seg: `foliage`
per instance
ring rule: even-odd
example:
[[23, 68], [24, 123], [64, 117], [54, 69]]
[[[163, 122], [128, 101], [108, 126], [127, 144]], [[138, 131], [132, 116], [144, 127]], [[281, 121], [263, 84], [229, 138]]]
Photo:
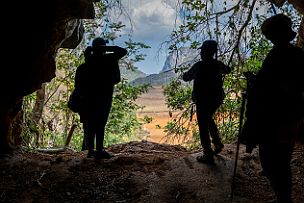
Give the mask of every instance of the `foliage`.
[[192, 90], [190, 86], [186, 86], [182, 84], [181, 80], [176, 79], [171, 81], [170, 85], [164, 87], [164, 94], [167, 95], [166, 100], [166, 104], [171, 108], [174, 110], [184, 110], [184, 109], [189, 107], [191, 100]]
[[135, 101], [139, 95], [147, 91], [149, 85], [143, 85], [134, 87], [130, 85], [126, 80], [121, 81], [116, 87], [111, 111], [109, 119], [106, 128], [105, 145], [110, 145], [114, 143], [125, 142], [129, 140], [135, 136], [137, 130], [141, 128], [141, 123], [138, 119], [136, 115], [136, 111], [141, 108], [140, 106], [135, 103]]
[[144, 122], [147, 123], [147, 124], [152, 122], [153, 121], [153, 117], [152, 117], [145, 115], [143, 119]]
[[36, 131], [36, 126], [34, 125], [32, 120], [30, 116], [28, 115], [31, 115], [33, 107], [33, 103], [36, 98], [36, 95], [37, 94], [33, 93], [29, 95], [25, 97], [24, 96], [22, 109], [23, 113], [23, 117], [22, 134], [22, 138], [23, 143], [22, 144], [29, 147], [34, 146], [34, 138], [32, 132], [35, 131]]

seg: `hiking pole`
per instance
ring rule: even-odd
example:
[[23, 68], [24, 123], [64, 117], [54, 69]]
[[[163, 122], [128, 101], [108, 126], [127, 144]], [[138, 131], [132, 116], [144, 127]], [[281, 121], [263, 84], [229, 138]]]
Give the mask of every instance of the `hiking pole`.
[[[242, 94], [242, 101], [241, 106], [240, 117], [238, 133], [237, 145], [235, 159], [233, 175], [231, 187], [231, 203], [233, 200], [234, 193], [235, 187], [235, 181], [237, 168], [239, 152], [240, 144], [240, 139], [242, 131], [243, 122], [245, 109], [246, 100], [247, 94], [245, 90]], [[246, 88], [247, 89], [248, 85]]]
[[194, 111], [194, 107], [195, 103], [193, 102], [189, 105], [191, 105], [190, 116], [190, 122], [192, 122], [193, 118]]

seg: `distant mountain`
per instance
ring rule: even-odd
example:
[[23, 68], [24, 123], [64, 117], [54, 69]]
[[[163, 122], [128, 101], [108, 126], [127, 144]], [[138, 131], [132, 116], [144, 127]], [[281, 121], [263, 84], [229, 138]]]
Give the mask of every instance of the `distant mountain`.
[[176, 52], [169, 54], [167, 58], [161, 71], [161, 72], [170, 71], [176, 67], [179, 68], [183, 67], [188, 66], [194, 63], [195, 58], [198, 58], [195, 56], [198, 56], [199, 52], [196, 50], [188, 48], [182, 48], [178, 51], [180, 52]]
[[162, 85], [169, 84], [171, 80], [177, 76], [174, 72], [170, 71], [166, 71], [168, 72], [162, 72], [158, 74], [152, 74], [145, 77], [138, 78], [132, 81], [131, 80], [131, 84], [136, 85], [146, 84], [155, 85]]
[[132, 81], [131, 80], [131, 84], [137, 85], [142, 84], [158, 85], [162, 85], [169, 84], [171, 80], [177, 77], [177, 75], [174, 70], [176, 66], [176, 68], [190, 68], [190, 67], [197, 59], [199, 52], [196, 50], [188, 48], [183, 48], [179, 50], [179, 53], [173, 53], [169, 54], [160, 73], [156, 74], [152, 74], [144, 77], [140, 77]]
[[137, 69], [136, 69], [133, 71], [124, 66], [120, 66], [121, 77], [127, 79], [128, 81], [132, 81], [138, 78], [146, 77], [148, 75], [146, 74], [141, 71]]

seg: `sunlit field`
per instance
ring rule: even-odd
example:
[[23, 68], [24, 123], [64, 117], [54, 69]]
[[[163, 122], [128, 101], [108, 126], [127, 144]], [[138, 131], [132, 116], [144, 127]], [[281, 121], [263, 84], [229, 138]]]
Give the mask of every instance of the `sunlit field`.
[[[178, 140], [174, 140], [173, 142], [171, 138], [169, 142], [167, 136], [166, 138], [166, 133], [164, 131], [164, 127], [170, 119], [169, 110], [166, 105], [165, 102], [165, 98], [163, 94], [163, 90], [161, 86], [154, 86], [146, 93], [140, 96], [137, 101], [138, 104], [145, 107], [143, 109], [138, 111], [137, 113], [139, 118], [144, 118], [145, 116], [152, 117], [152, 122], [143, 125], [144, 130], [146, 134], [147, 140], [159, 143], [163, 143], [178, 144], [179, 142]], [[173, 112], [173, 115], [177, 113]]]

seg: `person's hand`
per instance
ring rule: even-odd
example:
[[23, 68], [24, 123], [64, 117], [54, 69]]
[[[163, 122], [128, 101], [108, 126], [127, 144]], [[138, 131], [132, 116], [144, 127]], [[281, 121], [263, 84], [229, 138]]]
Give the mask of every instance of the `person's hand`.
[[244, 72], [243, 74], [247, 80], [253, 78], [255, 76], [253, 72], [249, 71]]

